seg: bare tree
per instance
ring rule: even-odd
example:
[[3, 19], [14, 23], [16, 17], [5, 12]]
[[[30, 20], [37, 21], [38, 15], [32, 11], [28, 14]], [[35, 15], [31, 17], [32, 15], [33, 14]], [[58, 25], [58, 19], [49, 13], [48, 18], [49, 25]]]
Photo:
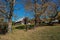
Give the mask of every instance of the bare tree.
[[35, 23], [34, 21], [35, 25], [39, 22], [37, 22], [39, 18], [39, 14], [40, 15], [38, 11], [37, 13], [37, 8], [41, 6], [37, 3], [37, 0], [33, 0], [33, 3], [32, 0], [28, 0], [27, 4], [26, 2], [26, 8], [25, 6], [26, 10], [32, 11], [30, 12], [35, 12], [33, 13], [32, 13], [35, 18]]
[[8, 28], [11, 33], [12, 30], [12, 19], [14, 8], [14, 4], [15, 0], [11, 0], [10, 3], [10, 10], [8, 18]]
[[4, 7], [6, 9], [0, 8], [0, 12], [1, 12], [5, 15], [8, 20], [8, 31], [11, 32], [12, 30], [11, 31], [12, 27], [12, 19], [14, 8], [14, 4], [15, 0], [4, 0], [4, 4], [3, 1], [1, 0], [2, 7]]
[[51, 2], [48, 2], [42, 5], [44, 6], [42, 7], [46, 8], [44, 13], [45, 15], [46, 16], [50, 18], [44, 18], [47, 19], [46, 22], [48, 19], [50, 25], [53, 19], [54, 21], [55, 19], [55, 18], [57, 15], [57, 7], [55, 3]]
[[[32, 9], [33, 10], [35, 14], [34, 13], [35, 21], [35, 25], [39, 23], [40, 21], [40, 16], [42, 15], [46, 16], [46, 15], [50, 18], [50, 22], [51, 22], [53, 18], [54, 20], [57, 15], [57, 10], [56, 3], [55, 5], [52, 1], [51, 3], [52, 0], [42, 0], [39, 1], [42, 2], [40, 5], [38, 1], [40, 0], [38, 0], [33, 0], [34, 2], [35, 3], [30, 2], [32, 1], [30, 0], [29, 1], [27, 4], [30, 5], [26, 7], [30, 10]], [[48, 8], [51, 7], [51, 9]], [[39, 22], [38, 23], [38, 21], [39, 21]]]

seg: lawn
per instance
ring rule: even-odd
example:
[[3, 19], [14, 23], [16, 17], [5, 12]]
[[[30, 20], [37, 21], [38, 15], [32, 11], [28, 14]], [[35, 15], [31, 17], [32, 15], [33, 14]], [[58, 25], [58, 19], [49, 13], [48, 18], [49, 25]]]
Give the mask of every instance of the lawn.
[[28, 31], [16, 29], [14, 29], [12, 33], [8, 33], [5, 35], [0, 35], [0, 40], [60, 40], [60, 26], [44, 26], [40, 27], [36, 27], [35, 29], [28, 30]]

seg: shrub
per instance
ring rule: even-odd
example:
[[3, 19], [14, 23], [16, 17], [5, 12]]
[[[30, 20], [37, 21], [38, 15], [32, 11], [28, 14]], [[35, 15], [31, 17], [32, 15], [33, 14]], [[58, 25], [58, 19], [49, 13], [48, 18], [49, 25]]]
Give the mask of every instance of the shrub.
[[29, 30], [30, 29], [34, 28], [34, 24], [28, 25], [29, 26]]
[[25, 29], [25, 25], [18, 25], [20, 26], [16, 27], [16, 29]]

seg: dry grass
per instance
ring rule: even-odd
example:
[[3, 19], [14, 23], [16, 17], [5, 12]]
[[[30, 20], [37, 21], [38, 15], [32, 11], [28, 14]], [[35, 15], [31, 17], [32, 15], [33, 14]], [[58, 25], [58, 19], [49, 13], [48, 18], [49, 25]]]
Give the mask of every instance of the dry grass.
[[60, 26], [47, 26], [45, 27], [38, 27], [34, 29], [28, 30], [27, 32], [24, 30], [20, 30], [16, 29], [12, 31], [14, 32], [10, 33], [9, 33], [5, 35], [0, 35], [0, 40], [60, 40]]

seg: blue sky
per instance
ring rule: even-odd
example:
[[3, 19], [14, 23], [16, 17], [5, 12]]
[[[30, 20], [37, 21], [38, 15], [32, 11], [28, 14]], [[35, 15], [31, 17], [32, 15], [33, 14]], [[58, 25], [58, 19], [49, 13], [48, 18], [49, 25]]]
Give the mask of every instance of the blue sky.
[[[33, 13], [28, 11], [27, 13], [24, 7], [24, 4], [20, 3], [21, 4], [16, 4], [14, 8], [15, 8], [14, 13], [17, 17], [15, 19], [13, 16], [12, 20], [14, 21], [18, 20], [18, 19], [26, 16], [30, 18], [32, 18], [34, 17], [29, 14], [29, 13]], [[53, 0], [53, 2], [57, 4], [57, 1], [58, 0]], [[17, 2], [20, 2], [22, 0], [17, 0]], [[57, 9], [60, 10], [60, 7]], [[59, 5], [57, 5], [57, 6], [58, 6]]]
[[[12, 21], [15, 21], [21, 18], [26, 17], [32, 18], [34, 17], [30, 14], [33, 12], [26, 11], [23, 3], [19, 3], [14, 6], [15, 11], [14, 9], [14, 15], [18, 17], [14, 17], [13, 16]], [[17, 2], [20, 2], [20, 0], [17, 0]]]

